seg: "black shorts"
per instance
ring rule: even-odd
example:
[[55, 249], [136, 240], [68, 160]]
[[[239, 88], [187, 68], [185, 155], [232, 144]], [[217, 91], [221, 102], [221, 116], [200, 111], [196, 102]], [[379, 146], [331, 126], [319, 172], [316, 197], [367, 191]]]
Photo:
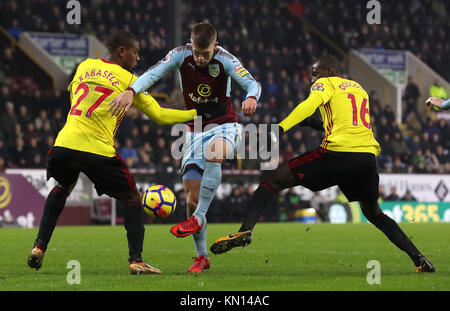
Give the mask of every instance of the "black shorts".
[[376, 158], [374, 154], [370, 153], [342, 152], [336, 152], [319, 148], [289, 161], [289, 166], [291, 170], [298, 178], [299, 184], [313, 191], [319, 191], [330, 187], [336, 185], [340, 188], [349, 201], [364, 201], [362, 202], [376, 201], [379, 196], [379, 177]]
[[78, 177], [81, 171], [93, 182], [96, 190], [99, 195], [106, 194], [114, 198], [118, 198], [132, 191], [136, 186], [135, 182], [128, 170], [124, 162], [119, 155], [112, 157], [107, 157], [87, 152], [79, 151], [61, 147], [54, 147], [49, 150], [47, 165], [47, 179], [52, 177], [62, 186], [67, 189], [78, 180]]

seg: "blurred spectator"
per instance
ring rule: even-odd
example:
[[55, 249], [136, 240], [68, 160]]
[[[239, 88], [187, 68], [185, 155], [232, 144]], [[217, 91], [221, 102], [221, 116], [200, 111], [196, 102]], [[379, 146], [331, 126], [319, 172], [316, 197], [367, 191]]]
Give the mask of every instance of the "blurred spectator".
[[443, 147], [443, 146], [438, 145], [436, 148], [436, 154], [437, 160], [439, 163], [439, 173], [444, 173], [444, 165], [448, 162], [450, 162], [449, 156], [448, 152], [445, 151]]
[[420, 141], [420, 136], [416, 134], [415, 134], [411, 136], [413, 137], [406, 140], [408, 147], [408, 148], [412, 154], [416, 153], [417, 150], [422, 148], [421, 139]]
[[325, 205], [328, 201], [321, 193], [317, 191], [313, 193], [313, 197], [310, 200], [310, 206], [315, 209], [316, 212], [319, 218], [320, 222], [323, 222], [327, 220], [327, 217], [325, 209]]
[[429, 149], [433, 149], [434, 146], [433, 145], [431, 141], [431, 138], [428, 132], [426, 131], [422, 133], [421, 140], [422, 149], [424, 150]]
[[60, 108], [55, 108], [53, 111], [53, 115], [52, 115], [50, 120], [51, 126], [52, 131], [56, 134], [57, 133], [61, 130], [64, 125], [66, 120], [65, 119]]
[[409, 156], [409, 150], [406, 143], [401, 134], [400, 131], [396, 131], [394, 135], [393, 139], [390, 140], [392, 149], [393, 155], [399, 156], [403, 158], [405, 158]]
[[425, 166], [427, 170], [428, 173], [437, 173], [439, 170], [440, 163], [437, 157], [430, 149], [426, 149], [425, 152], [424, 156], [425, 158]]
[[0, 153], [0, 172], [4, 172], [4, 171], [7, 167], [6, 160]]
[[384, 186], [380, 184], [379, 187], [379, 202], [382, 202], [386, 200], [387, 198], [387, 196], [385, 192]]
[[300, 208], [300, 202], [301, 200], [298, 194], [296, 193], [294, 188], [289, 188], [289, 190], [283, 195], [279, 197], [280, 207], [280, 221], [289, 221], [293, 220], [294, 216], [296, 210]]
[[123, 161], [126, 163], [127, 167], [132, 168], [136, 165], [138, 164], [139, 158], [137, 151], [133, 146], [133, 144], [132, 139], [128, 137], [128, 138], [125, 139], [125, 144], [120, 150], [120, 157], [121, 155]]
[[402, 196], [401, 201], [417, 201], [417, 200], [412, 194], [410, 190], [408, 189], [405, 193], [403, 197]]
[[391, 172], [394, 173], [407, 173], [407, 169], [405, 164], [402, 162], [401, 157], [397, 156], [394, 159], [394, 160]]
[[412, 157], [412, 164], [417, 172], [423, 173], [426, 165], [426, 160], [422, 149], [418, 149], [414, 155]]
[[394, 185], [392, 188], [391, 186], [391, 192], [388, 197], [387, 195], [385, 202], [386, 201], [399, 201], [400, 199], [399, 195], [398, 197], [397, 189]]
[[142, 151], [143, 152], [139, 152], [140, 161], [135, 166], [136, 168], [151, 169], [155, 169], [155, 165], [151, 160], [149, 153]]
[[37, 153], [33, 155], [32, 154], [32, 158], [29, 164], [28, 163], [28, 167], [33, 168], [41, 168], [45, 167], [46, 163], [46, 161], [42, 159], [41, 154]]
[[11, 136], [11, 134], [15, 132], [15, 128], [18, 121], [14, 110], [14, 104], [11, 102], [7, 102], [6, 105], [6, 113], [2, 113], [1, 117], [0, 118], [0, 128], [3, 133], [4, 133], [5, 137], [6, 138]]
[[161, 155], [161, 160], [159, 164], [157, 165], [156, 170], [156, 181], [157, 179], [159, 184], [160, 183], [168, 187], [173, 190], [174, 189], [174, 185], [177, 180], [179, 177], [178, 172], [177, 174], [177, 169], [174, 165], [170, 160], [171, 160], [168, 153], [164, 153], [162, 154]]
[[440, 85], [438, 81], [434, 81], [434, 82], [429, 88], [429, 96], [432, 97], [437, 97], [443, 99], [447, 99], [447, 95], [446, 91], [444, 87]]
[[402, 115], [402, 123], [406, 123], [407, 117], [412, 113], [414, 113], [416, 117], [424, 129], [425, 124], [423, 119], [418, 110], [418, 100], [420, 96], [420, 92], [418, 87], [414, 82], [412, 76], [408, 76], [408, 82], [404, 92], [403, 99], [405, 101], [406, 105]]
[[24, 136], [25, 141], [29, 142], [31, 138], [36, 138], [39, 136], [38, 133], [35, 128], [35, 124], [32, 122], [25, 124], [26, 127], [20, 127], [25, 129]]
[[3, 49], [3, 55], [0, 59], [0, 67], [2, 72], [8, 77], [16, 77], [19, 75], [18, 68], [13, 58], [13, 50], [9, 47], [7, 47]]
[[8, 149], [5, 147], [5, 143], [3, 139], [0, 136], [0, 157], [3, 159], [5, 167], [6, 166], [8, 166], [9, 157], [8, 153]]
[[177, 200], [176, 207], [174, 214], [170, 217], [170, 220], [177, 223], [183, 221], [187, 218], [186, 215], [187, 208], [186, 205], [186, 197], [184, 189], [177, 191], [175, 194]]
[[28, 109], [26, 105], [20, 105], [19, 110], [18, 117], [17, 115], [17, 120], [21, 126], [22, 128], [26, 128], [28, 124], [32, 122], [32, 117], [30, 113], [29, 114]]
[[27, 167], [28, 161], [28, 153], [25, 146], [23, 138], [19, 137], [18, 137], [14, 146], [11, 150], [10, 153], [11, 158], [10, 159], [11, 163], [15, 165], [17, 167]]

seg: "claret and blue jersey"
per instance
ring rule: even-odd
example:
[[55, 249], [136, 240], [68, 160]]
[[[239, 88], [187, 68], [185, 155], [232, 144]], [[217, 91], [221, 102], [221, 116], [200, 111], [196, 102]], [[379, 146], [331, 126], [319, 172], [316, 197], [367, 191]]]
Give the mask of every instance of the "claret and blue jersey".
[[[131, 85], [137, 94], [146, 90], [167, 73], [174, 70], [178, 71], [180, 84], [185, 103], [187, 109], [194, 109], [198, 104], [206, 102], [216, 102], [226, 105], [226, 110], [225, 114], [207, 122], [204, 122], [204, 126], [209, 123], [222, 124], [226, 123], [237, 122], [238, 119], [233, 107], [230, 96], [231, 90], [231, 78], [235, 80], [247, 93], [247, 97], [253, 97], [258, 101], [261, 93], [261, 86], [243, 66], [238, 59], [220, 46], [216, 47], [213, 57], [207, 67], [202, 68], [195, 65], [191, 44], [178, 47], [169, 52], [166, 57], [150, 68]], [[189, 126], [193, 127], [193, 122], [190, 122]]]

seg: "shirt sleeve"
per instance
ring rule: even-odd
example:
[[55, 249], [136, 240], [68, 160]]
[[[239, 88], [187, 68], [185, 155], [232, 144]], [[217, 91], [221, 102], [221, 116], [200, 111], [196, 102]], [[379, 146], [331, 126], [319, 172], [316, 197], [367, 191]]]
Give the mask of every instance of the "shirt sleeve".
[[311, 92], [311, 93], [307, 99], [299, 104], [284, 120], [279, 123], [279, 126], [283, 128], [284, 132], [286, 132], [291, 128], [296, 125], [300, 123], [304, 120], [312, 115], [315, 111], [323, 103], [323, 98], [315, 92]]
[[180, 68], [185, 55], [184, 51], [187, 50], [183, 47], [179, 47], [172, 50], [161, 60], [153, 66], [151, 67], [132, 84], [131, 87], [135, 92], [137, 94], [145, 91], [169, 72], [174, 70]]
[[319, 78], [311, 87], [311, 94], [318, 94], [322, 99], [324, 104], [327, 103], [334, 94], [335, 93], [335, 89], [333, 85], [328, 78]]
[[223, 56], [221, 60], [224, 66], [225, 71], [227, 75], [232, 77], [247, 93], [246, 98], [253, 97], [258, 101], [261, 95], [261, 87], [260, 83], [255, 80], [251, 74], [247, 71], [236, 57], [232, 55], [224, 49], [221, 53]]
[[442, 101], [441, 108], [441, 109], [445, 110], [449, 110], [450, 108], [450, 98], [448, 99], [443, 102]]
[[133, 105], [138, 109], [158, 124], [163, 125], [181, 123], [192, 120], [197, 116], [196, 109], [188, 110], [181, 110], [165, 108], [161, 107], [158, 103], [150, 94], [144, 93], [138, 93], [134, 98]]

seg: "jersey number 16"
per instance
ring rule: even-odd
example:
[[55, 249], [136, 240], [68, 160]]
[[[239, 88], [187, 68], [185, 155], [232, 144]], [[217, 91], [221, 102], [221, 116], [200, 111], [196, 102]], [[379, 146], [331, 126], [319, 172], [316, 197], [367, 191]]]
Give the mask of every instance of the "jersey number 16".
[[[369, 111], [368, 106], [367, 108], [368, 99], [364, 97], [362, 103], [361, 102], [360, 114], [360, 118], [363, 124], [366, 128], [371, 129], [371, 127]], [[358, 109], [356, 101], [355, 95], [351, 93], [349, 93], [347, 97], [347, 98], [351, 100], [352, 110], [353, 115], [352, 120], [352, 125], [354, 126], [358, 126]], [[365, 116], [369, 116], [369, 121], [368, 123]]]

